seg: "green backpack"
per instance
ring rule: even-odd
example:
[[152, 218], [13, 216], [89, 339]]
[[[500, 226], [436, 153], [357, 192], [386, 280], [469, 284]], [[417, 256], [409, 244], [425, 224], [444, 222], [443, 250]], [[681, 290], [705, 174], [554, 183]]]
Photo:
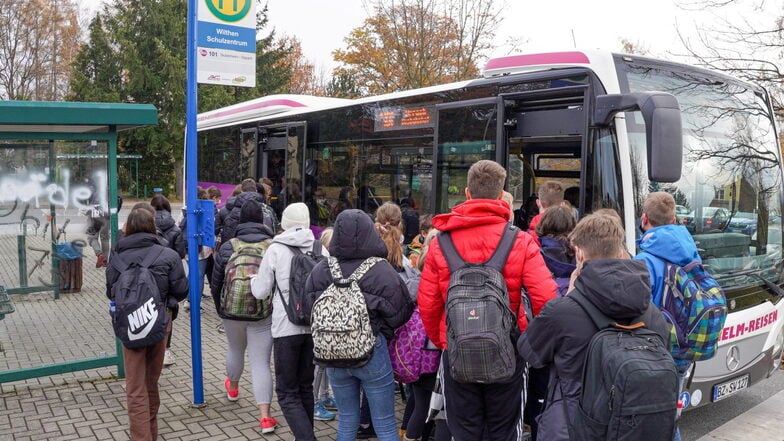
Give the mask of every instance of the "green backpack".
[[258, 300], [251, 294], [251, 280], [257, 273], [268, 246], [268, 242], [252, 243], [243, 242], [236, 238], [232, 238], [230, 242], [234, 251], [226, 264], [225, 273], [225, 279], [220, 298], [220, 313], [228, 319], [259, 320], [269, 317], [272, 311], [271, 296], [264, 300]]

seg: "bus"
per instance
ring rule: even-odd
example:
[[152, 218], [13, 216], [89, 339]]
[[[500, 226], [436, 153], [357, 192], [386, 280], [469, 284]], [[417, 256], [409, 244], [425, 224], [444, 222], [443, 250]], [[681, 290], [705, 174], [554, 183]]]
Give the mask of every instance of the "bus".
[[[581, 217], [603, 207], [616, 209], [624, 221], [628, 251], [635, 254], [643, 201], [651, 191], [670, 191], [677, 203], [677, 221], [692, 234], [705, 265], [726, 291], [729, 311], [716, 357], [695, 364], [682, 401], [687, 410], [728, 398], [773, 374], [780, 366], [783, 340], [782, 213], [782, 160], [770, 95], [762, 88], [723, 74], [691, 66], [628, 54], [576, 51], [517, 55], [490, 59], [478, 79], [352, 100], [290, 95], [269, 96], [199, 114], [198, 121], [199, 180], [205, 185], [213, 183], [235, 185], [247, 177], [272, 179], [275, 210], [299, 200], [310, 205], [343, 203], [372, 213], [383, 201], [405, 202], [421, 215], [443, 213], [464, 200], [467, 169], [478, 160], [491, 159], [503, 165], [508, 173], [506, 189], [514, 195], [516, 208], [525, 203], [543, 180], [557, 179], [580, 193], [574, 202]], [[313, 217], [312, 223], [328, 223], [327, 219]]]

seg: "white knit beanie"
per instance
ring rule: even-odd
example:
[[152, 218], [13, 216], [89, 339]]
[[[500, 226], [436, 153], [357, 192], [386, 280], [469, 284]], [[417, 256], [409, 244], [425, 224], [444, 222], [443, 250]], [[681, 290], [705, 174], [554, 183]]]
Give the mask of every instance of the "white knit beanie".
[[292, 228], [300, 227], [309, 228], [310, 224], [309, 211], [306, 204], [300, 202], [288, 205], [284, 210], [282, 214], [281, 226], [284, 230], [288, 230]]

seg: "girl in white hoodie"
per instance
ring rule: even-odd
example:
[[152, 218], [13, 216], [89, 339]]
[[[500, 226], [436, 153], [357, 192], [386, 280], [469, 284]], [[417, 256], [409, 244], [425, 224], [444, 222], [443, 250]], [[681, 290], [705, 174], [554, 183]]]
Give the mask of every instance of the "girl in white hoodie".
[[281, 227], [284, 231], [274, 237], [264, 256], [258, 272], [251, 283], [252, 294], [258, 299], [263, 299], [273, 295], [272, 330], [276, 383], [275, 388], [280, 406], [289, 426], [297, 441], [316, 441], [313, 429], [314, 410], [313, 381], [314, 377], [313, 360], [313, 343], [310, 326], [298, 326], [289, 321], [281, 297], [288, 303], [291, 262], [294, 253], [305, 253], [313, 250], [314, 244], [318, 244], [322, 255], [328, 256], [327, 250], [315, 239], [310, 227], [309, 210], [305, 203], [294, 203], [287, 206], [282, 215]]

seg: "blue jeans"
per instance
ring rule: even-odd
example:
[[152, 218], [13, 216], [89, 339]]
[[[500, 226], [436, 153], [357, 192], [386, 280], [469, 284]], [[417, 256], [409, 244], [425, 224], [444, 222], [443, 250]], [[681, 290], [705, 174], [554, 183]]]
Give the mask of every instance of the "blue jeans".
[[385, 337], [380, 333], [377, 337], [372, 358], [365, 366], [353, 369], [339, 368], [327, 368], [327, 373], [338, 408], [338, 422], [337, 441], [355, 441], [360, 419], [360, 386], [364, 391], [370, 407], [372, 423], [379, 441], [399, 441], [396, 424], [395, 409], [395, 383]]

